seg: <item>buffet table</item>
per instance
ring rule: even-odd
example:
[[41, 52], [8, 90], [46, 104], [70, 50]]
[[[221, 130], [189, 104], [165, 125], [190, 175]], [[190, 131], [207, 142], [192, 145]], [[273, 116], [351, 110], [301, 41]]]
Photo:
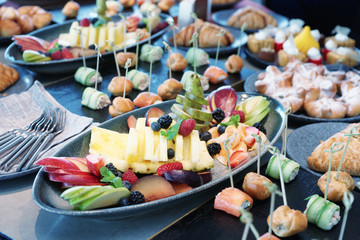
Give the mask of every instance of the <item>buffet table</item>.
[[[222, 223], [222, 217], [217, 216], [218, 212], [211, 210], [214, 196], [223, 188], [229, 186], [228, 181], [201, 195], [195, 200], [183, 202], [180, 206], [136, 218], [110, 221], [101, 221], [96, 219], [71, 217], [54, 214], [41, 209], [35, 204], [32, 198], [32, 186], [36, 173], [10, 180], [0, 181], [0, 232], [14, 239], [146, 239], [152, 237], [156, 239], [200, 239], [207, 238], [212, 239], [233, 238], [240, 238], [244, 226], [235, 217], [230, 224], [234, 225], [237, 220], [238, 228], [226, 228], [227, 218]], [[31, 72], [34, 80], [39, 80], [58, 102], [71, 112], [80, 115], [94, 118], [95, 122], [103, 122], [111, 118], [107, 112], [97, 113], [80, 106], [80, 96], [74, 95], [68, 96], [74, 86], [73, 76], [69, 74], [50, 76]], [[292, 207], [301, 210], [305, 205], [304, 197], [320, 192], [315, 183], [317, 178], [308, 172], [300, 169], [300, 174], [295, 181], [288, 185], [288, 201], [292, 203]], [[351, 220], [360, 215], [360, 208], [359, 203], [360, 193], [354, 191], [355, 200], [352, 211], [348, 220], [348, 227], [345, 232], [344, 239], [355, 238], [360, 235], [360, 229], [351, 227]], [[262, 70], [252, 65], [246, 60], [246, 56], [242, 55], [244, 62], [244, 70], [239, 81], [231, 85], [238, 91], [243, 91], [243, 80], [252, 73]], [[326, 231], [319, 230], [297, 236], [296, 239], [324, 238], [331, 239], [337, 239], [340, 226], [338, 225], [334, 234], [330, 235]], [[259, 214], [265, 216], [268, 210], [268, 204], [260, 204], [254, 215]], [[256, 226], [259, 231], [263, 232], [267, 230], [267, 225], [259, 221]], [[4, 58], [5, 46], [0, 48], [0, 62], [7, 63]], [[290, 123], [288, 133], [302, 124]], [[275, 145], [280, 148], [282, 144], [281, 137]], [[99, 70], [106, 72], [106, 65]], [[238, 180], [237, 186], [241, 185], [242, 181]], [[208, 228], [215, 224], [215, 228]], [[269, 158], [266, 154], [263, 158]]]

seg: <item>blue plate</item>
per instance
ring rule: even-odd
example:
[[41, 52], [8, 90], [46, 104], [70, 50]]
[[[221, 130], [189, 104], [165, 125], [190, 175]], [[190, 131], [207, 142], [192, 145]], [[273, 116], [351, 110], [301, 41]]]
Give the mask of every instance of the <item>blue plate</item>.
[[[41, 208], [52, 213], [63, 215], [83, 217], [99, 219], [120, 219], [138, 216], [155, 212], [179, 205], [184, 204], [184, 201], [189, 201], [198, 197], [202, 194], [206, 194], [210, 197], [210, 190], [220, 184], [228, 181], [228, 168], [215, 161], [215, 166], [211, 169], [213, 180], [208, 183], [201, 186], [180, 194], [151, 202], [135, 205], [123, 207], [117, 207], [87, 211], [79, 211], [73, 210], [66, 201], [59, 197], [63, 190], [60, 183], [50, 181], [46, 172], [40, 170], [36, 177], [33, 186], [33, 198], [36, 204]], [[274, 99], [268, 98], [271, 102], [269, 115], [264, 121], [269, 141], [269, 145], [273, 145], [281, 135], [284, 125], [284, 110], [281, 104]], [[88, 131], [72, 141], [54, 155], [57, 156], [69, 157], [72, 156], [84, 157], [88, 154], [91, 131]], [[130, 115], [134, 115], [136, 118], [145, 116], [144, 115], [151, 106], [145, 108], [141, 108], [110, 120], [100, 125], [100, 127], [120, 132], [128, 132], [127, 119]], [[256, 165], [257, 157], [254, 158], [242, 166], [233, 169], [233, 173], [235, 177], [242, 177]], [[170, 107], [174, 104], [174, 100], [154, 105], [155, 106], [162, 109], [166, 112], [170, 112]], [[252, 96], [260, 94], [238, 93], [238, 102]], [[264, 149], [260, 154], [262, 157], [268, 150]]]

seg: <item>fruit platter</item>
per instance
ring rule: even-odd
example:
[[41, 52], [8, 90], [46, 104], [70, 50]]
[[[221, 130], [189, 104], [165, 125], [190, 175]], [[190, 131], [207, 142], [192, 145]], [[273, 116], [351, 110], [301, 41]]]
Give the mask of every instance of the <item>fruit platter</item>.
[[[48, 74], [65, 73], [75, 72], [79, 67], [83, 65], [83, 61], [82, 57], [73, 57], [81, 55], [79, 35], [75, 30], [80, 27], [86, 29], [89, 39], [90, 35], [90, 30], [94, 29], [93, 42], [105, 47], [102, 48], [102, 61], [108, 62], [113, 60], [113, 53], [109, 41], [113, 41], [116, 45], [115, 39], [123, 39], [123, 33], [120, 29], [115, 27], [108, 23], [99, 28], [99, 27], [94, 28], [92, 24], [88, 18], [85, 27], [81, 27], [81, 21], [74, 20], [70, 20], [63, 23], [46, 27], [33, 32], [25, 37], [20, 39], [24, 49], [46, 52], [46, 51], [54, 46], [56, 39], [61, 40], [68, 44], [73, 41], [77, 49], [76, 53], [72, 52], [72, 57], [52, 58], [43, 54], [37, 54], [35, 61], [25, 61], [24, 57], [24, 53], [15, 42], [8, 47], [5, 53], [5, 58], [12, 63], [29, 69], [36, 72]], [[167, 22], [171, 17], [165, 14], [160, 13], [157, 22], [158, 29], [153, 29], [153, 34], [149, 37], [153, 40], [158, 38], [169, 29]], [[84, 40], [85, 58], [88, 66], [95, 66], [97, 57], [96, 52], [92, 47], [88, 48], [92, 43]], [[132, 32], [125, 35], [130, 35], [126, 39], [128, 50], [135, 50], [136, 44], [136, 33]], [[149, 41], [148, 37], [144, 37], [139, 41], [140, 46]], [[120, 44], [116, 51], [119, 51], [123, 49]], [[130, 13], [124, 13], [125, 16], [130, 16]], [[32, 54], [28, 59], [35, 58]], [[137, 27], [140, 20], [135, 23]], [[105, 33], [100, 34], [100, 29]], [[103, 39], [99, 36], [106, 36]], [[35, 39], [29, 36], [37, 37]], [[96, 24], [95, 19], [93, 22]], [[110, 38], [107, 38], [108, 34]], [[110, 30], [112, 31], [110, 35]]]
[[[214, 166], [211, 170], [211, 174], [212, 180], [209, 182], [182, 193], [157, 200], [134, 205], [126, 206], [113, 207], [83, 211], [75, 210], [70, 206], [68, 202], [60, 197], [63, 191], [60, 182], [50, 181], [47, 173], [44, 168], [38, 173], [33, 186], [33, 194], [36, 204], [47, 211], [63, 215], [89, 217], [93, 217], [101, 219], [114, 219], [125, 218], [160, 210], [179, 203], [187, 199], [194, 199], [197, 195], [205, 192], [227, 180], [227, 167], [214, 160]], [[137, 123], [141, 121], [147, 122], [153, 114], [148, 112], [151, 108], [158, 107], [164, 110], [165, 113], [172, 112], [177, 116], [183, 116], [179, 111], [173, 101], [167, 101], [167, 102], [135, 110], [131, 113], [125, 114], [99, 125], [97, 129], [106, 129], [122, 133], [130, 133], [134, 130], [129, 131], [128, 124], [132, 124], [132, 118], [137, 119]], [[268, 129], [265, 133], [268, 140], [267, 144], [272, 145], [279, 138], [284, 125], [284, 109], [277, 101], [269, 98], [264, 98], [270, 100], [269, 110], [269, 114], [264, 120], [264, 127]], [[58, 157], [84, 157], [89, 154], [89, 143], [94, 140], [92, 135], [96, 134], [93, 128], [93, 132], [87, 132], [75, 139], [55, 155]], [[251, 168], [257, 158], [254, 155], [249, 161], [234, 168], [234, 175], [239, 177], [244, 173], [244, 169]], [[252, 97], [262, 95], [254, 94], [237, 93], [238, 101], [242, 102]], [[147, 114], [148, 120], [139, 120]], [[259, 154], [262, 155], [267, 151], [264, 148]], [[257, 109], [261, 111], [261, 105], [254, 104], [259, 107]], [[198, 133], [190, 135], [195, 138]], [[119, 168], [123, 165], [114, 165]], [[100, 135], [105, 133], [100, 131]], [[95, 147], [90, 145], [90, 149]], [[141, 170], [146, 172], [149, 170]], [[130, 139], [131, 135], [127, 138]]]

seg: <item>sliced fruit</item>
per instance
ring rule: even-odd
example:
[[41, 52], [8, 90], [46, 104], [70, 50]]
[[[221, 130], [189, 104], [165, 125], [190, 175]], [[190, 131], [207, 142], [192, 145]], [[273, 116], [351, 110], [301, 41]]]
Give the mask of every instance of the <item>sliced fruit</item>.
[[203, 105], [206, 105], [210, 104], [208, 102], [205, 98], [201, 98], [195, 95], [190, 92], [186, 92], [185, 95], [185, 97], [191, 100]]
[[154, 161], [155, 160], [154, 153], [154, 133], [150, 127], [145, 127], [145, 140], [146, 138], [145, 145], [144, 160]]
[[73, 187], [66, 190], [59, 196], [63, 198], [66, 200], [70, 198], [70, 197], [76, 193], [80, 192], [84, 187], [82, 186], [76, 186], [78, 187]]
[[144, 155], [145, 137], [145, 130], [146, 118], [138, 118], [137, 121], [136, 128], [138, 135], [137, 155], [137, 159], [143, 159]]
[[159, 154], [158, 161], [164, 162], [168, 161], [167, 150], [168, 149], [167, 144], [167, 137], [164, 136], [160, 134], [159, 149]]
[[130, 128], [135, 128], [136, 126], [137, 119], [132, 115], [130, 115], [127, 120], [127, 124], [130, 130]]
[[180, 135], [176, 135], [175, 140], [175, 155], [174, 160], [177, 161], [182, 161], [184, 157], [183, 156], [183, 137]]
[[240, 151], [235, 151], [235, 152], [231, 154], [230, 158], [230, 162], [231, 168], [233, 168], [239, 165], [242, 165], [246, 163], [248, 158], [248, 152], [246, 152], [239, 150]]
[[197, 187], [201, 185], [202, 185], [202, 180], [200, 176], [196, 172], [184, 170], [171, 170], [164, 173], [164, 177], [169, 181], [181, 183], [188, 185], [192, 187]]
[[126, 150], [125, 161], [129, 162], [133, 162], [137, 160], [138, 150], [138, 133], [136, 129], [132, 128], [130, 128], [127, 144]]
[[265, 97], [263, 97], [256, 103], [258, 104], [254, 105], [253, 101], [249, 101], [245, 106], [245, 111], [246, 115], [245, 120], [246, 121], [258, 115], [262, 112], [269, 107], [270, 103]]
[[268, 113], [270, 112], [270, 108], [266, 108], [266, 109], [261, 112], [261, 113], [246, 121], [246, 119], [244, 123], [250, 126], [254, 125], [256, 122], [260, 122], [263, 118], [265, 118]]
[[50, 167], [65, 169], [80, 170], [77, 165], [76, 165], [70, 161], [64, 158], [58, 158], [52, 157], [50, 158], [44, 158], [40, 160], [36, 163], [38, 165]]
[[197, 130], [193, 130], [190, 135], [191, 149], [190, 148], [191, 156], [191, 161], [195, 163], [200, 161], [200, 150], [199, 145], [200, 147], [200, 141], [199, 134]]
[[96, 177], [92, 175], [88, 175], [80, 174], [82, 175], [69, 174], [65, 174], [49, 173], [49, 179], [52, 181], [57, 182], [61, 182], [74, 184], [97, 183], [101, 183], [99, 179]]
[[86, 157], [86, 161], [88, 169], [89, 169], [92, 174], [99, 177], [101, 176], [100, 169], [100, 168], [105, 166], [105, 161], [103, 157], [99, 155], [87, 155]]
[[154, 118], [159, 118], [165, 114], [164, 111], [159, 108], [155, 107], [150, 108], [148, 111], [147, 111], [145, 115], [146, 121], [147, 126], [149, 126], [152, 124], [149, 121], [149, 119]]
[[185, 112], [192, 116], [193, 118], [194, 119], [195, 119], [203, 121], [208, 121], [208, 122], [212, 120], [213, 119], [212, 114], [211, 112], [206, 109], [195, 109], [191, 107], [184, 106], [183, 108]]
[[183, 106], [182, 106], [178, 104], [173, 104], [172, 108], [171, 106], [171, 111], [176, 114], [179, 118], [184, 120], [185, 119], [190, 119], [193, 117], [187, 113], [183, 110]]
[[196, 109], [200, 109], [202, 108], [202, 104], [200, 103], [198, 103], [189, 99], [182, 95], [178, 95], [176, 98], [176, 102], [184, 106], [185, 107], [190, 107]]
[[188, 191], [194, 189], [188, 185], [181, 183], [175, 182], [171, 182], [171, 184], [174, 189], [176, 193], [177, 194]]

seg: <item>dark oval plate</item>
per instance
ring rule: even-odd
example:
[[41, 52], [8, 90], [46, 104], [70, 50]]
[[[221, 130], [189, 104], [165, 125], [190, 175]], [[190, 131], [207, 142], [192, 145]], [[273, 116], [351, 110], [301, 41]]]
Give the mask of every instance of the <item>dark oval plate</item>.
[[[219, 55], [223, 56], [224, 55], [228, 55], [234, 53], [236, 53], [239, 46], [243, 45], [247, 42], [248, 38], [247, 34], [243, 33], [241, 37], [241, 31], [236, 29], [226, 28], [233, 34], [234, 38], [234, 42], [229, 46], [225, 46], [221, 47], [219, 51]], [[163, 40], [170, 44], [172, 47], [173, 45], [171, 41], [170, 43], [170, 39], [174, 36], [173, 35], [172, 31], [169, 31], [163, 35]], [[215, 56], [217, 51], [217, 47], [208, 47], [206, 48], [200, 48], [202, 49], [210, 55]], [[178, 46], [177, 44], [177, 48], [187, 51], [190, 47]]]
[[[227, 25], [228, 20], [232, 14], [238, 10], [239, 9], [225, 9], [227, 10], [218, 11], [212, 14], [212, 20], [216, 23], [220, 25], [236, 29], [239, 29], [237, 28], [231, 27]], [[267, 12], [267, 13], [275, 18], [277, 22], [279, 28], [284, 28], [288, 26], [289, 22], [288, 18], [286, 17], [271, 11]], [[245, 31], [249, 33], [252, 33], [257, 31], [260, 29], [246, 29]]]
[[19, 78], [17, 82], [2, 92], [0, 94], [0, 98], [3, 97], [16, 93], [20, 93], [27, 90], [27, 89], [31, 87], [34, 81], [33, 77], [31, 74], [31, 72], [25, 69], [18, 66], [10, 66], [13, 68], [17, 70], [19, 74]]
[[[41, 169], [35, 179], [33, 186], [33, 198], [36, 204], [41, 208], [47, 211], [58, 214], [63, 215], [94, 218], [101, 219], [120, 219], [138, 216], [166, 209], [183, 203], [184, 201], [193, 199], [221, 183], [228, 180], [228, 170], [226, 166], [219, 164], [215, 161], [215, 166], [212, 170], [213, 181], [183, 193], [170, 197], [151, 202], [135, 205], [123, 207], [117, 207], [87, 211], [78, 211], [72, 210], [67, 201], [63, 200], [60, 196], [62, 190], [59, 183], [51, 182], [48, 178], [47, 174]], [[284, 127], [284, 109], [280, 103], [274, 99], [269, 98], [271, 101], [269, 114], [265, 121], [265, 126], [267, 130], [267, 136], [269, 140], [269, 145], [273, 145], [280, 136]], [[72, 141], [54, 155], [57, 156], [75, 156], [84, 157], [88, 154], [91, 131], [88, 131]], [[139, 109], [110, 120], [100, 125], [100, 127], [121, 132], [128, 132], [127, 119], [130, 115], [134, 115], [136, 118], [143, 117], [148, 109], [153, 106]], [[245, 169], [249, 167], [257, 161], [257, 157], [255, 157], [244, 165], [233, 170], [233, 175], [245, 175]], [[166, 112], [169, 112], [174, 100], [155, 105]], [[238, 102], [251, 96], [260, 95], [258, 94], [238, 93]], [[266, 147], [260, 154], [261, 156], [267, 152]]]
[[[303, 124], [307, 124], [319, 122], [348, 122], [348, 123], [360, 121], [360, 115], [355, 117], [349, 117], [338, 119], [326, 119], [309, 117], [305, 112], [297, 112], [299, 113], [295, 113], [289, 114], [289, 119], [292, 121]], [[257, 73], [253, 74], [247, 78], [246, 79], [244, 83], [244, 90], [247, 92], [255, 93], [256, 92], [255, 83], [257, 80], [257, 76], [261, 73], [266, 71], [262, 71]], [[356, 72], [358, 72], [358, 70], [349, 67], [344, 65], [338, 64], [334, 64], [332, 65], [324, 65], [326, 66], [328, 70], [333, 71], [342, 70], [346, 72], [350, 70], [352, 70]]]
[[[83, 66], [82, 58], [67, 59], [55, 60], [45, 62], [33, 63], [27, 63], [23, 61], [22, 56], [22, 52], [16, 44], [17, 43], [12, 43], [6, 50], [5, 54], [5, 58], [12, 63], [18, 65], [25, 67], [33, 71], [41, 73], [50, 74], [54, 74], [75, 72], [79, 67]], [[29, 34], [43, 39], [51, 42], [56, 37], [61, 33], [68, 32], [71, 24], [74, 20], [64, 22], [63, 24], [54, 25], [42, 28]], [[109, 61], [114, 61], [113, 53], [111, 51], [102, 54], [102, 61], [99, 63], [103, 63]], [[97, 55], [86, 57], [86, 62], [87, 66], [93, 67], [96, 65]], [[153, 41], [158, 38], [169, 29], [169, 26], [154, 34], [150, 37]], [[168, 15], [164, 14], [160, 14], [161, 19], [164, 21], [167, 19], [172, 18]], [[135, 50], [136, 44], [127, 47], [128, 50]], [[140, 45], [144, 44], [149, 40], [146, 39], [139, 42]], [[117, 52], [122, 51], [120, 48]], [[125, 14], [123, 15], [129, 15], [129, 13]]]
[[220, 4], [218, 4], [212, 3], [212, 8], [213, 12], [215, 9], [216, 11], [230, 8], [234, 6], [235, 5], [240, 2], [240, 0], [236, 0], [231, 2]]
[[[320, 143], [320, 141], [325, 141], [333, 135], [339, 132], [347, 127], [349, 125], [346, 123], [336, 123], [320, 123], [310, 124], [296, 129], [288, 135], [287, 142], [287, 155], [293, 160], [298, 162], [302, 168], [314, 175], [321, 177], [325, 173], [315, 171], [309, 168], [307, 162], [307, 157], [309, 157], [314, 150]], [[360, 181], [360, 177], [356, 176], [353, 176], [355, 183]]]

